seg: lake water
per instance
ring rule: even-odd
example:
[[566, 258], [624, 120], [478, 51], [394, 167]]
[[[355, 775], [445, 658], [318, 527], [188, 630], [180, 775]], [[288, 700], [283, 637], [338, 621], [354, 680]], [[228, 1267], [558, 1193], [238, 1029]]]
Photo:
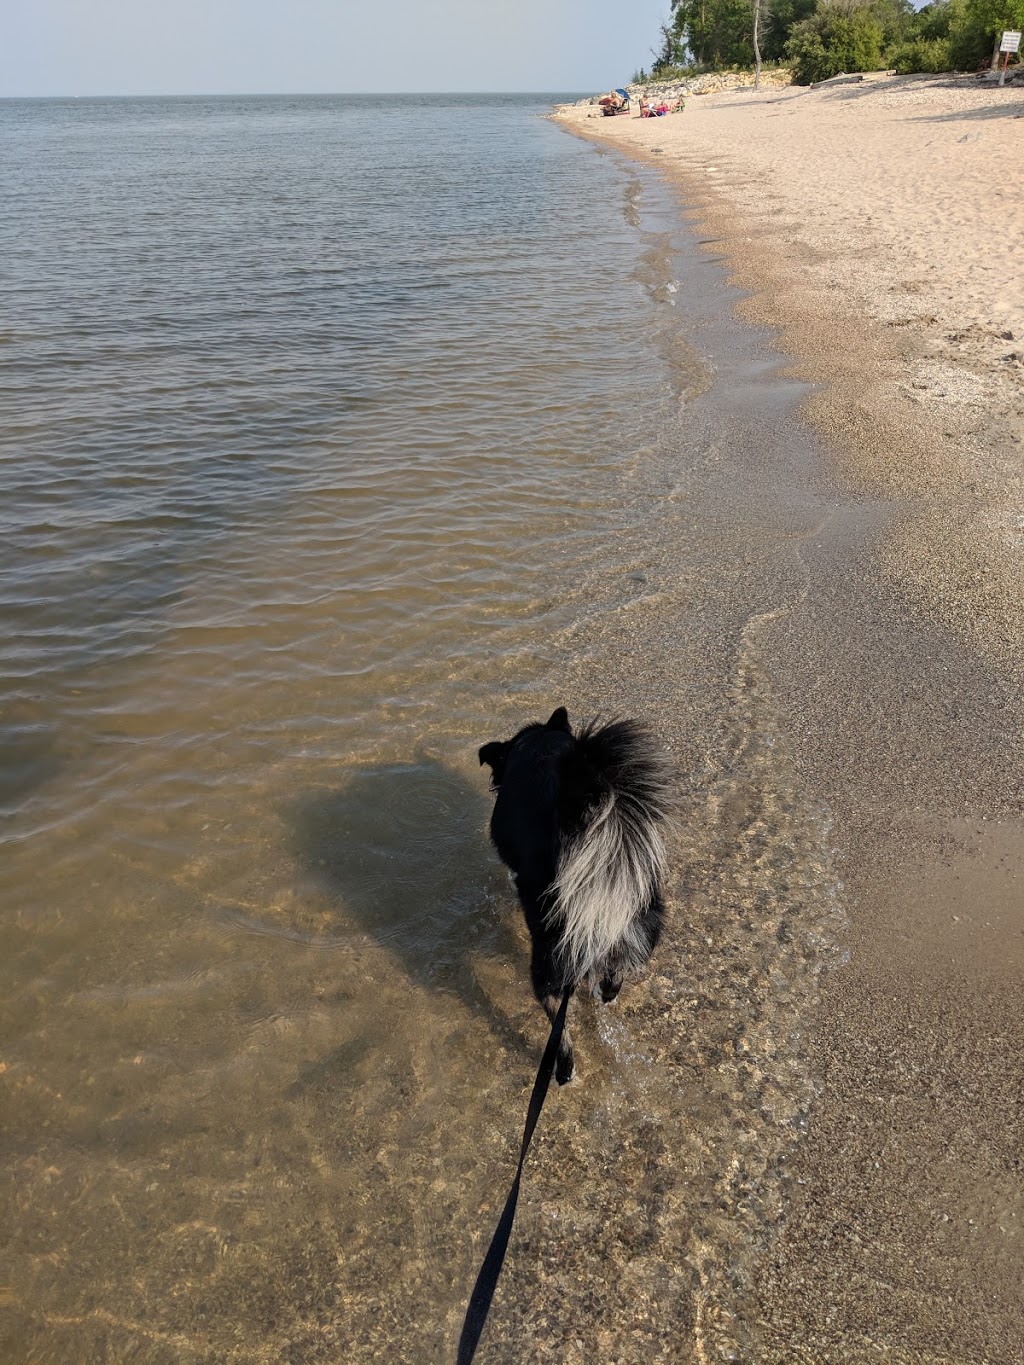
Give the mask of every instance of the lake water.
[[779, 744], [758, 633], [804, 590], [796, 547], [824, 516], [805, 474], [812, 452], [768, 339], [738, 326], [714, 255], [698, 248], [657, 176], [568, 135], [545, 119], [546, 98], [460, 96], [0, 101], [4, 153], [0, 402], [0, 709], [3, 888], [0, 906], [0, 1059], [4, 1096], [4, 1359], [41, 1361], [418, 1361], [450, 1359], [468, 1291], [503, 1198], [545, 1024], [529, 993], [526, 946], [510, 888], [487, 845], [488, 794], [475, 749], [565, 702], [572, 713], [637, 712], [655, 723], [678, 759], [685, 812], [670, 895], [673, 926], [649, 976], [610, 1010], [576, 1004], [580, 1077], [547, 1110], [489, 1332], [489, 1360], [743, 1359], [748, 1273], [776, 1218], [778, 1180], [811, 1094], [801, 1040], [820, 965], [831, 954], [838, 915], [825, 812], [806, 800]]

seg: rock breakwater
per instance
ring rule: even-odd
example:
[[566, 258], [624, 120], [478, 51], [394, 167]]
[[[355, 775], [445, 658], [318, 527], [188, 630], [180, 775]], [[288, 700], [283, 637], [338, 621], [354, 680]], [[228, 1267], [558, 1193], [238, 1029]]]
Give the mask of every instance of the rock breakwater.
[[[640, 99], [673, 101], [677, 99], [754, 87], [754, 72], [736, 72], [714, 73], [709, 72], [682, 79], [658, 82], [631, 83], [620, 88], [627, 90], [632, 101], [636, 102]], [[761, 86], [788, 87], [792, 82], [792, 72], [784, 67], [761, 72]], [[601, 95], [597, 94], [575, 102], [577, 107], [597, 106]]]

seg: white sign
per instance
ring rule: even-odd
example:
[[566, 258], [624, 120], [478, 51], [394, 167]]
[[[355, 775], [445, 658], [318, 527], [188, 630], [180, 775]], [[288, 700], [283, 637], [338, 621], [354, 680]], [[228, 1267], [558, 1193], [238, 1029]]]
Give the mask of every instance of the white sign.
[[1022, 35], [1020, 31], [1004, 31], [1002, 34], [1001, 44], [999, 49], [1001, 53], [1014, 53], [1018, 52]]

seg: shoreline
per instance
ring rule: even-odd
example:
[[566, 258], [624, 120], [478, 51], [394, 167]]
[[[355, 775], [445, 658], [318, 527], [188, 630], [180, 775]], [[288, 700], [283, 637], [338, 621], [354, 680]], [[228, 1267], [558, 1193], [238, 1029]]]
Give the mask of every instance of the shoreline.
[[1024, 541], [1024, 279], [1024, 230], [987, 190], [1024, 113], [1024, 94], [940, 78], [872, 78], [855, 87], [717, 94], [690, 100], [681, 116], [589, 120], [585, 106], [561, 107], [554, 116], [567, 130], [657, 166], [682, 195], [682, 211], [743, 293], [739, 316], [774, 331], [789, 375], [813, 386], [800, 411], [830, 452], [828, 466], [809, 475], [817, 491], [831, 491], [837, 512], [824, 535], [804, 548], [808, 601], [772, 633], [765, 648], [794, 761], [808, 791], [831, 810], [846, 883], [849, 963], [825, 974], [810, 1045], [821, 1094], [786, 1164], [784, 1213], [740, 1311], [755, 1316], [760, 1360], [1012, 1361], [1024, 1312], [1018, 1269], [1024, 1242], [1024, 1196], [1016, 1112], [1024, 1037], [1015, 1004], [1024, 967], [1024, 828], [1019, 749], [1023, 626], [1019, 570]]
[[[1020, 670], [1024, 623], [1017, 586], [1024, 536], [1024, 220], [1011, 218], [1010, 195], [994, 179], [1013, 162], [1018, 117], [1024, 119], [1024, 89], [981, 88], [972, 78], [870, 77], [857, 86], [731, 90], [689, 99], [684, 113], [657, 119], [597, 118], [584, 106], [560, 106], [553, 118], [569, 130], [655, 165], [684, 192], [686, 207], [714, 251], [727, 257], [729, 281], [746, 293], [740, 316], [776, 331], [794, 376], [814, 385], [803, 415], [843, 456], [842, 478], [850, 490], [897, 501], [923, 499], [900, 556], [886, 567], [922, 608], [998, 662]], [[840, 157], [844, 139], [863, 143], [855, 156]], [[964, 490], [969, 490], [969, 522], [964, 519]]]

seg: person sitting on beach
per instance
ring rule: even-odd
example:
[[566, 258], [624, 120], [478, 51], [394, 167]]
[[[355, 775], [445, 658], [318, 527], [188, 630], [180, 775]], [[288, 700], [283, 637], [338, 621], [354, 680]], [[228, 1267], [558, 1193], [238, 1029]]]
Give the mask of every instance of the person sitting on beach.
[[641, 118], [649, 118], [654, 116], [650, 106], [645, 97], [641, 96], [639, 104]]
[[617, 90], [610, 92], [599, 99], [598, 103], [605, 115], [613, 115], [627, 108], [627, 102]]

